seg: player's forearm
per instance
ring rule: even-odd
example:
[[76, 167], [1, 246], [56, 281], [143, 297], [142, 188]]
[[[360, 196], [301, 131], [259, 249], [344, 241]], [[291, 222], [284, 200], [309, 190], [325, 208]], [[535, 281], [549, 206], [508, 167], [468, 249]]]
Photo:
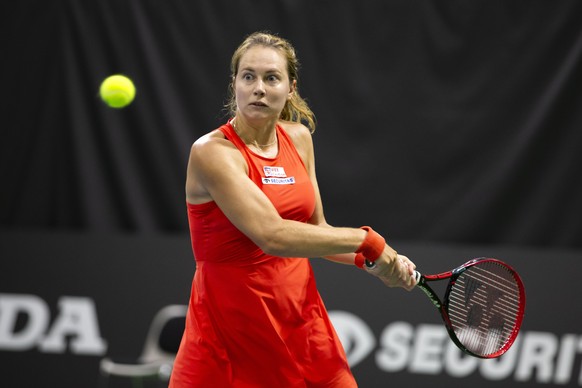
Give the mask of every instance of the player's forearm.
[[[351, 254], [353, 264], [353, 253], [361, 245], [366, 236], [367, 231], [357, 228], [332, 227], [313, 225], [287, 220], [283, 220], [280, 224], [270, 227], [268, 231], [259, 241], [255, 241], [266, 253], [277, 256], [286, 257], [336, 257], [343, 262], [349, 262]], [[348, 254], [346, 257], [341, 254]]]
[[354, 265], [354, 260], [355, 254], [353, 253], [347, 253], [343, 254], [330, 255], [323, 257], [326, 259], [337, 263], [350, 265]]

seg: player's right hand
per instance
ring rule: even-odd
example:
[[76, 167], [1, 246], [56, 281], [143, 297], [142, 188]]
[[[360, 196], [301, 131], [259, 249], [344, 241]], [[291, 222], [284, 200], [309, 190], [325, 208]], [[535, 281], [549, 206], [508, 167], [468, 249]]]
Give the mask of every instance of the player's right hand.
[[416, 266], [408, 257], [399, 254], [386, 244], [384, 251], [378, 259], [374, 261], [375, 266], [370, 268], [365, 265], [364, 266], [369, 273], [377, 277], [388, 287], [400, 287], [410, 291], [416, 286], [416, 280], [414, 276], [414, 273]]

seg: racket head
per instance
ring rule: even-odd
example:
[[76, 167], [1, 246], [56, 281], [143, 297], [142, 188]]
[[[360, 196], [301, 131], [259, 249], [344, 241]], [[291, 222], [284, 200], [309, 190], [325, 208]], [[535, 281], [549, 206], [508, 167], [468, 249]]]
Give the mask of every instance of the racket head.
[[452, 271], [443, 302], [444, 318], [449, 335], [458, 347], [467, 353], [476, 357], [489, 359], [499, 357], [509, 349], [516, 339], [523, 320], [525, 309], [525, 291], [523, 283], [517, 272], [509, 265], [499, 260], [492, 258], [479, 258], [470, 261]]

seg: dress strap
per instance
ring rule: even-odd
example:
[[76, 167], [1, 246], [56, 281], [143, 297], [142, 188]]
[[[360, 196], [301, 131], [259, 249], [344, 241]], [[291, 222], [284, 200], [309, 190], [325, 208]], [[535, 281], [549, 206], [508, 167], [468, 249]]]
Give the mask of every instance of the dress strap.
[[225, 124], [218, 128], [224, 134], [226, 138], [234, 144], [239, 150], [244, 151], [246, 147], [246, 145], [240, 137], [236, 132], [232, 124], [232, 119]]

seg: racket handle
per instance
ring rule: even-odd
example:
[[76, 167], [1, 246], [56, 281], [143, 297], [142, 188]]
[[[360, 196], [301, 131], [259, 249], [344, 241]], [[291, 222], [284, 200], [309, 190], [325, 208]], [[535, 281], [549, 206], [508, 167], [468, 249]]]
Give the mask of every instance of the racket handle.
[[417, 285], [418, 285], [422, 276], [419, 272], [415, 270], [413, 276], [415, 280]]

